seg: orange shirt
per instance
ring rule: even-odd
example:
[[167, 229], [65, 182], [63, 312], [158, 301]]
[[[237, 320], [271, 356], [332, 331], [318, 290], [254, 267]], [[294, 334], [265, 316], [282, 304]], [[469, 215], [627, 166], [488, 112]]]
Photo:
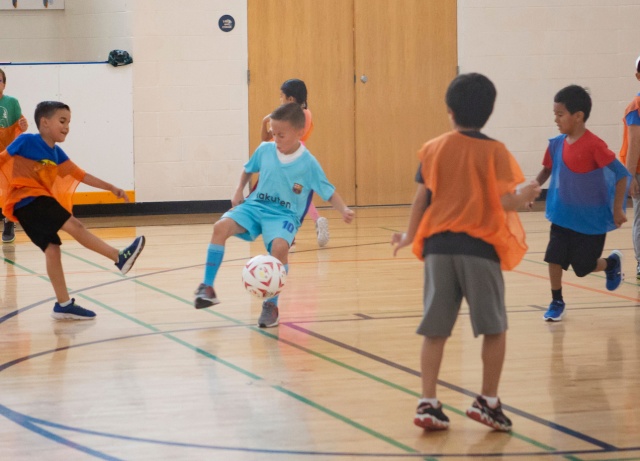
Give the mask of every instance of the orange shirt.
[[[627, 155], [629, 142], [628, 137], [628, 128], [625, 119], [628, 114], [634, 111], [638, 111], [640, 114], [640, 95], [635, 97], [625, 110], [625, 114], [623, 118], [623, 137], [622, 144], [620, 152], [620, 160], [626, 167], [626, 157]], [[639, 162], [635, 173], [640, 173], [640, 162]]]
[[471, 137], [456, 131], [450, 131], [426, 143], [418, 153], [425, 187], [431, 191], [431, 202], [423, 216], [413, 243], [413, 253], [423, 260], [424, 239], [446, 231], [464, 233], [487, 242], [495, 248], [504, 270], [510, 270], [520, 262], [526, 252], [525, 233], [516, 211], [505, 211], [501, 203], [501, 198], [504, 194], [514, 192], [517, 185], [525, 179], [515, 159], [502, 143], [494, 140]]
[[40, 162], [28, 159], [18, 155], [12, 156], [5, 150], [0, 153], [0, 207], [7, 218], [13, 221], [18, 221], [13, 214], [15, 204], [28, 197], [47, 196], [53, 197], [66, 209], [71, 213], [73, 205], [73, 194], [80, 181], [84, 178], [85, 172], [70, 160], [57, 165], [51, 162]]

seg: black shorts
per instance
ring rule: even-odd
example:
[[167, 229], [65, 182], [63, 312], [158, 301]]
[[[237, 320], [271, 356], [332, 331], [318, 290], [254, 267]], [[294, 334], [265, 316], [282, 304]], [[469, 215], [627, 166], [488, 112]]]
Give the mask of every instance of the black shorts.
[[40, 196], [30, 203], [20, 208], [14, 210], [14, 215], [18, 220], [23, 229], [32, 242], [40, 248], [44, 252], [49, 244], [62, 245], [58, 232], [65, 223], [72, 215], [53, 198], [48, 196]]
[[594, 271], [597, 265], [597, 260], [601, 257], [605, 242], [606, 234], [589, 235], [578, 232], [553, 224], [552, 223], [550, 233], [550, 238], [544, 258], [545, 262], [559, 265], [566, 271], [570, 264], [577, 276], [583, 277]]

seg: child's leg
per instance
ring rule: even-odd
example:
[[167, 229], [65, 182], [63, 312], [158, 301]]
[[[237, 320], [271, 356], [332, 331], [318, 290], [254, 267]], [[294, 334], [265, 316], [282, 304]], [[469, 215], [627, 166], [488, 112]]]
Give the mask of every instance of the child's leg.
[[442, 410], [442, 405], [436, 397], [436, 386], [443, 355], [445, 343], [448, 338], [446, 336], [436, 337], [429, 337], [425, 336], [423, 342], [421, 353], [421, 364], [422, 396], [419, 400], [414, 419], [414, 424], [425, 429], [432, 430], [446, 430], [449, 426], [449, 419]]
[[210, 243], [208, 247], [204, 278], [203, 284], [213, 286], [218, 271], [224, 257], [225, 245], [227, 239], [232, 236], [244, 231], [244, 229], [231, 219], [223, 218], [214, 224], [213, 231]]
[[548, 269], [550, 280], [551, 286], [551, 290], [561, 290], [562, 286], [562, 282], [563, 270], [559, 264], [549, 263]]
[[47, 274], [53, 287], [58, 303], [63, 304], [70, 300], [62, 265], [60, 246], [55, 244], [49, 244], [44, 252], [45, 254]]
[[[278, 325], [279, 321], [279, 310], [278, 305], [279, 295], [277, 295], [264, 301], [262, 305], [262, 311], [258, 321], [258, 327], [265, 328], [274, 327]], [[289, 244], [284, 238], [276, 238], [272, 240], [270, 248], [270, 254], [279, 260], [284, 266], [287, 273], [288, 273], [288, 264]]]
[[497, 334], [484, 335], [482, 352], [483, 370], [482, 395], [476, 397], [472, 405], [466, 412], [467, 416], [498, 431], [510, 431], [512, 427], [512, 421], [503, 413], [501, 403], [497, 395], [500, 378], [504, 361], [506, 346], [506, 332]]
[[446, 337], [425, 337], [422, 347], [421, 354], [421, 366], [422, 398], [436, 398], [436, 387], [444, 350], [445, 344], [448, 338]]
[[93, 234], [75, 217], [71, 216], [64, 224], [61, 229], [68, 233], [77, 241], [86, 248], [104, 256], [117, 263], [118, 261], [119, 250], [109, 245], [101, 239]]
[[230, 236], [244, 232], [246, 230], [237, 224], [234, 220], [227, 218], [223, 218], [214, 224], [211, 240], [208, 246], [203, 281], [198, 287], [195, 292], [194, 306], [198, 309], [206, 308], [220, 303], [213, 286], [224, 256], [225, 245], [226, 241]]
[[319, 214], [317, 209], [313, 203], [311, 203], [307, 211], [307, 215], [316, 223], [319, 217]]
[[482, 351], [483, 370], [482, 395], [488, 397], [497, 397], [498, 387], [503, 366], [506, 348], [506, 332], [492, 335], [484, 335]]
[[52, 243], [50, 243], [44, 251], [45, 255], [47, 273], [52, 285], [58, 302], [54, 306], [51, 316], [57, 320], [91, 320], [97, 317], [95, 313], [76, 304], [74, 299], [70, 299], [61, 260], [61, 256], [60, 245]]
[[552, 300], [547, 310], [543, 315], [543, 319], [550, 322], [561, 321], [564, 312], [565, 306], [562, 293], [562, 285], [563, 269], [560, 264], [553, 263], [549, 263], [548, 268], [551, 288]]

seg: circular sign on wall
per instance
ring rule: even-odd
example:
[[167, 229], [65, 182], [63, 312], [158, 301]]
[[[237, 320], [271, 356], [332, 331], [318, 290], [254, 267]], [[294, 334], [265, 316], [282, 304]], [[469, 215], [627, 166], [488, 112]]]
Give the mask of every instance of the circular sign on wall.
[[220, 17], [218, 24], [220, 29], [224, 32], [229, 32], [234, 29], [235, 25], [235, 19], [230, 15], [224, 15]]

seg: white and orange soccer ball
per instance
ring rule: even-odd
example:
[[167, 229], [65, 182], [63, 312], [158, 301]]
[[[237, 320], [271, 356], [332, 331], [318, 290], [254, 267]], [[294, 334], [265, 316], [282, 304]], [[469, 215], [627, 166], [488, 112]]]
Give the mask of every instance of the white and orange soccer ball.
[[254, 257], [248, 261], [243, 269], [242, 274], [243, 285], [248, 292], [257, 298], [264, 299], [272, 298], [281, 292], [285, 283], [287, 274], [284, 265], [276, 258], [270, 255], [260, 255]]

